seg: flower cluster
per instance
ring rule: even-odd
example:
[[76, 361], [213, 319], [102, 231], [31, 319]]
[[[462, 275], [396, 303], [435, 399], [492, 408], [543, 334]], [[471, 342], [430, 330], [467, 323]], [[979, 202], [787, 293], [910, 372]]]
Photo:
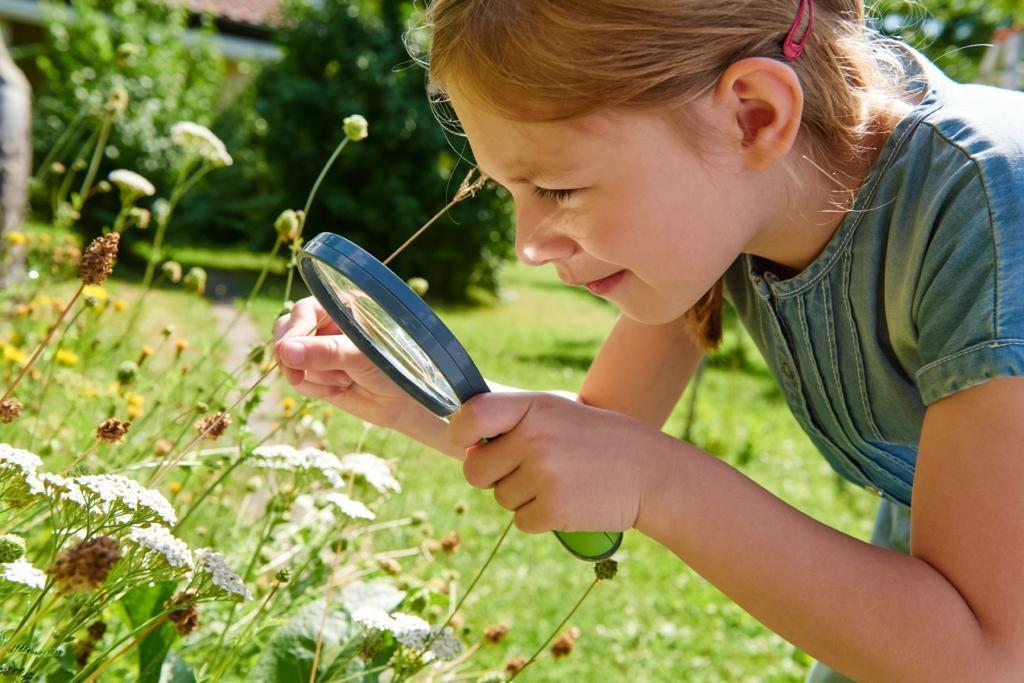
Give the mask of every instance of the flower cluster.
[[176, 569], [183, 568], [194, 569], [192, 554], [187, 544], [173, 535], [168, 528], [157, 524], [146, 527], [134, 527], [129, 530], [125, 540], [154, 555], [162, 557], [169, 567]]
[[205, 548], [196, 551], [195, 556], [201, 571], [210, 577], [213, 585], [226, 593], [246, 599], [250, 598], [251, 594], [244, 584], [240, 576], [230, 569], [221, 555], [209, 548]]
[[216, 168], [232, 165], [233, 161], [224, 144], [214, 133], [204, 126], [188, 121], [175, 123], [171, 130], [171, 134], [173, 141], [187, 152], [198, 156], [206, 163]]
[[49, 571], [62, 591], [68, 592], [77, 591], [90, 591], [99, 587], [106, 579], [113, 567], [121, 558], [120, 549], [116, 540], [108, 536], [101, 536], [85, 540], [59, 553]]
[[118, 169], [110, 172], [108, 178], [111, 183], [120, 189], [122, 200], [126, 203], [130, 203], [140, 196], [144, 196], [149, 197], [155, 195], [155, 188], [151, 182], [139, 174], [129, 170], [122, 169]]
[[352, 618], [354, 622], [368, 629], [392, 633], [399, 644], [418, 650], [428, 647], [431, 653], [441, 660], [450, 661], [459, 655], [463, 649], [461, 641], [446, 627], [442, 633], [439, 627], [434, 627], [418, 616], [396, 612], [391, 614], [377, 607], [363, 606], [353, 611]]
[[254, 450], [251, 465], [266, 469], [282, 470], [303, 473], [313, 473], [321, 476], [334, 487], [340, 487], [344, 484], [340, 474], [342, 471], [342, 463], [335, 455], [323, 450], [312, 448], [297, 449], [288, 445], [280, 444], [259, 447]]
[[356, 519], [374, 520], [377, 516], [368, 508], [362, 503], [351, 498], [346, 494], [335, 492], [331, 492], [324, 496], [325, 501], [339, 509], [345, 515], [351, 518]]
[[340, 468], [342, 472], [351, 473], [364, 478], [373, 488], [382, 493], [390, 491], [401, 492], [400, 484], [391, 473], [390, 465], [380, 457], [369, 453], [353, 453], [344, 456], [340, 462]]
[[19, 584], [34, 589], [42, 589], [46, 582], [46, 576], [44, 572], [38, 569], [22, 558], [12, 562], [0, 564], [0, 581], [15, 584]]
[[94, 239], [87, 248], [81, 259], [80, 268], [80, 279], [86, 285], [98, 285], [103, 283], [112, 272], [118, 252], [120, 237], [119, 233], [113, 232]]
[[150, 513], [171, 527], [177, 523], [177, 517], [173, 508], [163, 495], [153, 489], [147, 489], [133, 480], [123, 476], [114, 474], [104, 474], [102, 475], [88, 475], [76, 478], [75, 482], [90, 499], [90, 503], [97, 505], [103, 511], [116, 510], [120, 509], [134, 513]]

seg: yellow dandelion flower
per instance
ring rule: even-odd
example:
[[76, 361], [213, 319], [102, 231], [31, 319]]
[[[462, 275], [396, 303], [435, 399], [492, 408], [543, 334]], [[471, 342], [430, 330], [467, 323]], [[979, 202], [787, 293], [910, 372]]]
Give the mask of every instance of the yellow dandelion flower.
[[86, 297], [90, 297], [99, 302], [105, 302], [109, 300], [109, 295], [103, 287], [98, 285], [87, 285], [83, 287], [82, 295]]
[[183, 339], [177, 339], [174, 344], [176, 350], [180, 353], [187, 349], [189, 345], [187, 341]]
[[298, 413], [300, 417], [304, 417], [310, 415], [311, 411], [309, 407], [308, 406], [303, 408]]
[[182, 490], [182, 486], [180, 482], [171, 482], [168, 486], [169, 491], [173, 494], [177, 494]]
[[141, 407], [133, 405], [128, 405], [126, 409], [126, 413], [129, 418], [133, 419], [137, 419], [143, 415], [143, 411]]
[[140, 407], [144, 405], [145, 401], [144, 397], [136, 393], [130, 393], [127, 397], [127, 404], [130, 406]]
[[122, 299], [115, 299], [113, 302], [113, 306], [116, 312], [122, 312], [127, 309], [128, 305], [126, 301]]
[[29, 241], [29, 237], [24, 233], [16, 231], [13, 231], [6, 234], [8, 242], [14, 245], [26, 245]]
[[21, 364], [25, 363], [28, 359], [28, 355], [12, 345], [6, 344], [3, 347], [3, 358], [5, 362]]
[[55, 359], [57, 363], [68, 367], [76, 365], [79, 360], [79, 356], [72, 351], [65, 349], [59, 349], [56, 354]]
[[98, 396], [99, 392], [97, 388], [90, 386], [82, 388], [81, 393], [82, 397], [87, 398], [94, 398]]

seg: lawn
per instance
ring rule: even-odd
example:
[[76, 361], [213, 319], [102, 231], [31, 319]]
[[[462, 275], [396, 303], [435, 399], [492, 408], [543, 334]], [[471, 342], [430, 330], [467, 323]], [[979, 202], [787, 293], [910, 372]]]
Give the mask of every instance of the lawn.
[[[582, 634], [571, 657], [546, 662], [531, 671], [530, 680], [743, 681], [800, 681], [812, 660], [762, 626], [664, 548], [633, 531], [618, 554], [619, 574], [615, 582], [600, 585], [572, 620]], [[783, 499], [828, 524], [861, 538], [868, 538], [877, 498], [839, 482], [793, 420], [748, 338], [730, 325], [724, 347], [705, 374], [692, 433], [695, 443], [726, 460]], [[506, 269], [502, 300], [483, 309], [439, 308], [439, 313], [490, 380], [531, 389], [578, 389], [590, 360], [615, 319], [615, 309], [587, 293], [562, 287], [552, 271], [515, 266]], [[501, 644], [485, 646], [474, 659], [480, 670], [498, 666], [514, 655], [529, 656], [558, 623], [593, 577], [589, 566], [570, 557], [551, 535], [529, 536], [514, 530], [464, 608], [467, 642], [476, 642], [485, 626], [503, 621], [511, 630]], [[438, 537], [451, 530], [460, 532], [461, 550], [438, 560], [458, 572], [462, 587], [470, 581], [509, 518], [488, 493], [470, 488], [462, 478], [460, 464], [395, 434], [375, 429], [366, 436], [365, 449], [398, 460], [398, 473], [406, 488], [380, 511], [383, 518], [406, 516], [418, 511], [429, 512], [429, 531]], [[361, 425], [351, 417], [332, 416], [330, 444], [339, 452], [353, 448]], [[665, 432], [681, 435], [689, 397], [687, 393], [667, 422]], [[281, 300], [260, 299], [253, 310], [267, 329]], [[406, 529], [394, 533], [395, 547], [414, 543], [414, 533]]]

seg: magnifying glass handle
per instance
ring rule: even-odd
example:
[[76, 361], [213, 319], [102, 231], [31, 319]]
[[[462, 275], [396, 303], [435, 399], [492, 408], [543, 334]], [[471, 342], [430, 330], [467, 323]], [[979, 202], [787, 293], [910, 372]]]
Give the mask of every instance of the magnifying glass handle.
[[[586, 561], [596, 562], [611, 557], [619, 548], [623, 539], [623, 532], [576, 532], [552, 531], [566, 549], [577, 558]], [[479, 441], [477, 445], [484, 445], [489, 441], [486, 437]]]

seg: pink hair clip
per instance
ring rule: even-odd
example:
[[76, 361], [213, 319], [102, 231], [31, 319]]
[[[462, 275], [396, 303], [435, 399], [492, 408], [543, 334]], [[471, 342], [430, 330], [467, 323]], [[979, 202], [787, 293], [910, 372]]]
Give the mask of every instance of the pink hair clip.
[[[800, 0], [798, 11], [797, 15], [785, 39], [783, 46], [783, 53], [786, 58], [790, 60], [796, 60], [801, 54], [808, 41], [812, 31], [814, 13], [812, 0]], [[806, 14], [807, 20], [807, 25], [798, 41], [795, 36], [803, 23]]]

